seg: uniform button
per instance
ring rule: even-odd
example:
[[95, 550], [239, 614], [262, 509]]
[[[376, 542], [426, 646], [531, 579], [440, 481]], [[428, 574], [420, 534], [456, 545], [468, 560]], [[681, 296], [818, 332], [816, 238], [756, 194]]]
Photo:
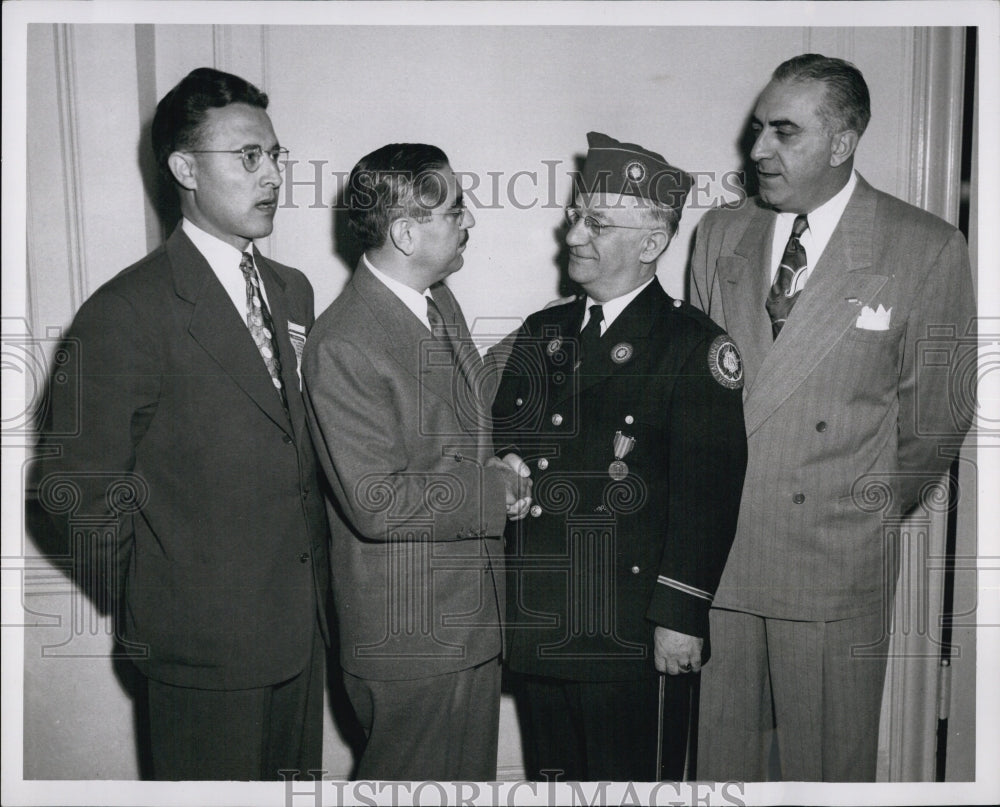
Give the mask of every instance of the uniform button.
[[308, 552], [302, 552], [298, 557], [300, 563], [304, 564], [308, 562], [310, 557]]
[[634, 423], [634, 417], [631, 415], [626, 415], [624, 420], [626, 424], [630, 425]]
[[532, 505], [529, 512], [532, 517], [539, 517], [542, 512], [541, 506], [536, 504], [537, 505]]
[[292, 437], [286, 434], [282, 438], [284, 443], [289, 445], [293, 444], [294, 441]]
[[560, 413], [556, 413], [551, 417], [551, 421], [553, 425], [558, 427], [563, 423], [563, 417]]
[[631, 570], [632, 574], [639, 574], [641, 568], [637, 565], [631, 566]]
[[523, 398], [519, 397], [515, 400], [515, 405], [519, 407], [523, 405]]
[[827, 428], [827, 423], [824, 421], [819, 421], [815, 427], [817, 432], [825, 432]]
[[461, 453], [457, 452], [453, 455], [455, 461], [460, 463], [463, 459], [463, 455]]
[[679, 299], [675, 299], [673, 303], [673, 307], [677, 308], [681, 307], [682, 303], [683, 302]]
[[804, 503], [805, 499], [806, 498], [804, 494], [800, 492], [796, 492], [792, 497], [794, 504], [800, 504]]
[[549, 467], [549, 462], [547, 458], [543, 457], [538, 460], [537, 465], [540, 470], [545, 470]]

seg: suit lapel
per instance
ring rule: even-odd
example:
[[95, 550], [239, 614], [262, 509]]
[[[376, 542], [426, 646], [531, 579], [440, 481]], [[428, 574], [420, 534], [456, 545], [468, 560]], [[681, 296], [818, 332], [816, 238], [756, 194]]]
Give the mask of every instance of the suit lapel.
[[765, 357], [753, 386], [747, 393], [744, 413], [748, 435], [755, 430], [801, 385], [838, 341], [854, 324], [863, 305], [868, 305], [887, 281], [886, 275], [872, 270], [874, 226], [876, 198], [874, 191], [861, 178], [819, 262], [815, 266], [781, 334]]
[[735, 340], [744, 360], [745, 387], [749, 391], [754, 386], [756, 375], [773, 345], [770, 321], [766, 314], [765, 304], [770, 284], [766, 268], [769, 264], [771, 243], [776, 216], [773, 212], [759, 207], [749, 222], [746, 231], [734, 251], [735, 255], [720, 258], [718, 264], [720, 281], [723, 285], [722, 299], [727, 333]]
[[300, 392], [300, 379], [298, 371], [298, 356], [289, 336], [289, 309], [286, 291], [286, 284], [266, 259], [255, 249], [255, 261], [265, 289], [277, 341], [278, 354], [281, 361], [281, 375], [286, 394], [289, 415], [296, 435], [300, 435], [305, 428], [305, 413]]
[[434, 339], [423, 324], [397, 296], [368, 270], [361, 260], [351, 280], [358, 293], [363, 298], [385, 335], [385, 347], [390, 356], [404, 372], [415, 378], [421, 386], [443, 400], [450, 406], [454, 406], [452, 382], [453, 359], [448, 351]]
[[[166, 244], [167, 255], [174, 275], [175, 292], [193, 305], [188, 325], [189, 333], [261, 410], [286, 432], [290, 429], [289, 420], [262, 359], [245, 324], [206, 260], [178, 226]], [[279, 343], [279, 350], [283, 350], [285, 345]]]

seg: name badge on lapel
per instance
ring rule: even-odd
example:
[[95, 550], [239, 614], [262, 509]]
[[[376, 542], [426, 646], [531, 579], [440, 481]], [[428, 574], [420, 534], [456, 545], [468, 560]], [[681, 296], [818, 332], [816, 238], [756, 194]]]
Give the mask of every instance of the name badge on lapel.
[[299, 389], [302, 390], [301, 364], [303, 351], [306, 337], [305, 327], [289, 320], [288, 325], [288, 334], [296, 356], [296, 368], [299, 379]]

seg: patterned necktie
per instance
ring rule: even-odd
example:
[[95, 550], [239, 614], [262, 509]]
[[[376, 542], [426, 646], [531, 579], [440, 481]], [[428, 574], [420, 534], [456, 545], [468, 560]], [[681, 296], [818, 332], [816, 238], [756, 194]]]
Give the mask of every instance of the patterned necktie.
[[283, 403], [287, 407], [284, 388], [281, 379], [281, 365], [277, 349], [273, 323], [261, 290], [251, 253], [243, 253], [240, 268], [246, 280], [247, 324], [251, 335], [264, 361], [273, 383]]
[[601, 304], [594, 304], [589, 307], [590, 319], [580, 333], [580, 343], [581, 361], [590, 359], [597, 354], [599, 342], [601, 337], [601, 325], [603, 321], [603, 310]]
[[804, 274], [808, 267], [806, 252], [800, 241], [800, 236], [808, 227], [807, 215], [801, 214], [795, 218], [790, 236], [782, 256], [777, 275], [768, 295], [766, 306], [772, 322], [773, 338], [777, 338], [790, 313], [805, 282]]

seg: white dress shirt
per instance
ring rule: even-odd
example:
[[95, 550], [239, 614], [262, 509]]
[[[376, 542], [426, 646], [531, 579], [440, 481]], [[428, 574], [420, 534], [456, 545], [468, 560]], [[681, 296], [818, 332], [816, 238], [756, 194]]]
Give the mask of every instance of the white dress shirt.
[[[182, 229], [198, 250], [202, 254], [226, 291], [240, 315], [242, 321], [246, 324], [247, 313], [246, 294], [246, 280], [240, 267], [243, 253], [200, 228], [185, 217], [182, 221]], [[264, 302], [269, 304], [266, 291], [255, 266]], [[252, 247], [248, 246], [246, 252], [253, 256]]]
[[363, 259], [365, 265], [379, 281], [383, 283], [419, 320], [427, 328], [428, 332], [432, 331], [427, 315], [427, 299], [434, 300], [427, 289], [420, 293], [411, 287], [392, 278], [380, 271], [371, 263], [365, 253]]
[[[857, 184], [856, 174], [852, 171], [849, 180], [841, 190], [825, 203], [807, 214], [808, 229], [804, 231], [799, 240], [805, 250], [808, 265], [802, 276], [801, 284], [806, 283], [813, 268], [817, 264], [831, 237]], [[780, 212], [778, 216], [774, 231], [771, 254], [771, 284], [773, 284], [797, 214], [790, 212]]]

